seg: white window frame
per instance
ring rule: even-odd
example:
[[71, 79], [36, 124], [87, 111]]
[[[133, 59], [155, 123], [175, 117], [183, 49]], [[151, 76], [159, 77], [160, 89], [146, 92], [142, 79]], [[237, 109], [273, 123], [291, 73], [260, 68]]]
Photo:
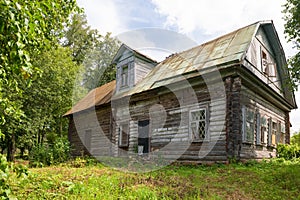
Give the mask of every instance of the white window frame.
[[[206, 106], [204, 107], [200, 107], [196, 109], [191, 109], [189, 112], [189, 137], [191, 142], [198, 142], [209, 141], [208, 124], [208, 107]], [[194, 123], [196, 123], [196, 130], [199, 130], [199, 122], [204, 122], [205, 124], [205, 129], [204, 127], [205, 134], [204, 132], [204, 137], [202, 140], [200, 137], [195, 139], [193, 136], [192, 125]], [[204, 111], [205, 113], [205, 119], [203, 120], [192, 120], [192, 113], [197, 112], [201, 112], [199, 111]]]
[[[130, 130], [129, 123], [122, 123], [119, 125], [118, 134], [118, 146], [121, 147], [128, 147], [129, 145], [129, 136]], [[122, 126], [127, 126], [127, 134], [126, 132], [124, 133], [128, 135], [127, 136], [126, 143], [123, 143], [123, 131], [124, 127]]]
[[[248, 143], [252, 144], [254, 143], [254, 139], [255, 123], [255, 113], [254, 111], [250, 109], [245, 106], [243, 106], [242, 109], [243, 124], [242, 129], [243, 137], [243, 141], [244, 143]], [[252, 124], [252, 131], [251, 135], [252, 133], [250, 140], [247, 138], [247, 132], [248, 130], [247, 123]], [[247, 115], [248, 111], [253, 113], [253, 117], [252, 121], [248, 120]]]

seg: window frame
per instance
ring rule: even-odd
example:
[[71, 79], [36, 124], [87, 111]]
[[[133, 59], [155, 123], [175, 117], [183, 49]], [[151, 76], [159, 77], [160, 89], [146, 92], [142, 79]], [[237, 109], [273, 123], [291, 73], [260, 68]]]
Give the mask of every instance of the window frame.
[[[128, 147], [129, 145], [129, 137], [130, 129], [129, 122], [123, 122], [122, 124], [121, 122], [118, 128], [118, 146], [121, 147]], [[125, 141], [127, 142], [123, 143], [123, 133], [125, 133], [127, 137]], [[125, 130], [125, 132], [123, 132], [124, 127], [122, 126], [127, 126], [127, 134]]]
[[[189, 110], [189, 138], [191, 142], [195, 143], [200, 142], [209, 141], [209, 135], [208, 126], [209, 128], [208, 121], [209, 116], [208, 111], [208, 106], [202, 106], [198, 108], [193, 108]], [[192, 123], [197, 123], [198, 121], [198, 127], [196, 124], [196, 130], [198, 130], [199, 124], [200, 121], [203, 122], [205, 122], [204, 134], [204, 138], [202, 139], [201, 139], [199, 134], [199, 139], [194, 139], [193, 136], [192, 127]], [[204, 109], [205, 115], [205, 119], [203, 120], [196, 120], [192, 120], [192, 113], [197, 112], [203, 111]]]
[[285, 143], [286, 134], [286, 130], [285, 123], [281, 123], [280, 126], [280, 136], [279, 143], [285, 144], [286, 142]]
[[[268, 143], [268, 118], [265, 114], [264, 116], [260, 116], [260, 144], [265, 145]], [[264, 127], [264, 132], [263, 130]]]
[[[255, 127], [255, 113], [253, 109], [251, 109], [244, 105], [242, 108], [243, 125], [242, 127], [243, 139], [243, 143], [254, 144], [255, 141], [254, 140], [255, 130], [256, 132]], [[247, 130], [248, 126], [247, 128], [248, 122], [250, 125], [252, 124], [252, 130], [250, 130], [251, 134], [251, 138], [250, 139], [252, 140], [248, 140], [247, 134], [248, 134]], [[250, 110], [252, 112], [253, 116], [252, 122], [249, 119], [248, 121], [247, 112], [248, 111]]]
[[[122, 66], [121, 69], [121, 87], [128, 87], [129, 85], [129, 64], [126, 64]], [[127, 69], [126, 71], [124, 70]]]

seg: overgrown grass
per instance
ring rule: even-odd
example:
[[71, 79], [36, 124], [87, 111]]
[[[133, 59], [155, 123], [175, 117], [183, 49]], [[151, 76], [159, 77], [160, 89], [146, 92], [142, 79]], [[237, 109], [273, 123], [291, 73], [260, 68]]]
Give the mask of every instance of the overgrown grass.
[[19, 199], [148, 199], [256, 199], [300, 199], [300, 160], [288, 161], [281, 159], [275, 159], [268, 162], [262, 162], [258, 163], [253, 161], [242, 164], [219, 165], [205, 166], [169, 166], [160, 170], [146, 173], [135, 174], [123, 172], [111, 169], [100, 164], [96, 164], [86, 165], [86, 162], [77, 161], [69, 164], [63, 164], [56, 166], [41, 168], [30, 168], [30, 176], [15, 183], [13, 177], [11, 180], [13, 194]]

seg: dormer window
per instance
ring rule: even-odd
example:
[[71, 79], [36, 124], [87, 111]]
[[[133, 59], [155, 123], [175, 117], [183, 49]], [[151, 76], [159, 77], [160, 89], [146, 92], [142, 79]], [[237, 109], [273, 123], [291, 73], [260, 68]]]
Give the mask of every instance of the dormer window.
[[122, 78], [121, 82], [121, 86], [124, 87], [128, 86], [129, 85], [128, 82], [129, 78], [128, 80], [128, 65], [125, 65], [122, 67], [121, 80]]

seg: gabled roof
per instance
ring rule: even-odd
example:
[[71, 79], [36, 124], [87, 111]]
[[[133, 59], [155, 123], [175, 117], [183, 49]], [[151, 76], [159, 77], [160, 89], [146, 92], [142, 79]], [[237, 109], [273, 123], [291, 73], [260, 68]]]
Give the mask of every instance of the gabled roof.
[[116, 95], [112, 98], [119, 98], [149, 90], [180, 81], [184, 79], [182, 75], [195, 72], [199, 75], [198, 71], [208, 70], [212, 67], [220, 65], [224, 65], [235, 62], [240, 62], [248, 49], [253, 37], [256, 33], [261, 23], [262, 22], [258, 22], [245, 27], [244, 27], [213, 40], [195, 47], [186, 51], [172, 55], [160, 63], [141, 81], [133, 88], [130, 90]]
[[[113, 96], [114, 100], [126, 96], [128, 96], [150, 90], [184, 80], [187, 78], [183, 75], [188, 75], [188, 77], [199, 76], [199, 71], [202, 75], [216, 70], [215, 66], [221, 66], [225, 68], [235, 63], [241, 63], [245, 57], [251, 43], [259, 28], [263, 28], [271, 42], [276, 57], [281, 66], [287, 66], [285, 55], [278, 36], [272, 21], [268, 20], [269, 21], [260, 21], [239, 29], [215, 39], [180, 53], [173, 54], [159, 64], [141, 81], [133, 88], [129, 91], [121, 92]], [[296, 106], [295, 99], [292, 92], [285, 88], [285, 96], [294, 109]], [[284, 74], [288, 74], [287, 69], [282, 68]]]
[[[272, 21], [261, 21], [239, 29], [193, 48], [170, 56], [160, 63], [144, 78], [134, 87], [131, 89], [123, 92], [119, 92], [113, 95], [115, 87], [115, 83], [108, 83], [110, 86], [102, 86], [92, 91], [83, 99], [74, 106], [72, 110], [68, 111], [65, 115], [67, 115], [98, 105], [109, 102], [111, 98], [116, 99], [150, 90], [181, 81], [187, 79], [184, 75], [188, 74], [190, 78], [195, 76], [199, 76], [199, 71], [202, 74], [208, 73], [216, 70], [215, 66], [221, 67], [225, 68], [235, 63], [241, 63], [245, 57], [251, 43], [259, 28], [263, 28], [267, 35], [274, 49], [275, 57], [281, 66], [287, 66], [285, 55]], [[124, 52], [128, 50], [136, 56], [149, 62], [156, 62], [154, 60], [123, 44], [113, 59], [112, 63], [117, 62], [122, 56]], [[293, 92], [285, 88], [285, 96], [292, 107], [296, 108], [295, 98]], [[284, 74], [288, 74], [287, 69], [282, 69]], [[93, 101], [89, 100], [89, 98], [96, 99]], [[110, 95], [103, 95], [107, 93], [108, 91]], [[96, 93], [97, 98], [94, 98], [95, 94], [92, 93]], [[102, 94], [97, 96], [97, 93]]]
[[114, 94], [116, 83], [116, 81], [115, 80], [92, 90], [82, 99], [71, 108], [68, 112], [64, 114], [64, 116], [68, 116], [68, 115], [72, 114], [100, 105], [105, 104], [110, 102], [113, 94]]
[[118, 61], [121, 56], [122, 58], [122, 56], [126, 50], [131, 51], [134, 56], [151, 63], [158, 63], [157, 61], [143, 54], [138, 51], [133, 49], [125, 44], [122, 44], [118, 51], [112, 60], [112, 64], [116, 64]]

